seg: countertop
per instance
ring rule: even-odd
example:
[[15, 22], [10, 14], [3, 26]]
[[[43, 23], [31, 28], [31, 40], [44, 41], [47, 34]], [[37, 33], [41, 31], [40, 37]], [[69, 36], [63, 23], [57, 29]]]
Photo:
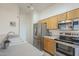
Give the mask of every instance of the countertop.
[[58, 43], [69, 46], [75, 48], [79, 48], [79, 45], [71, 44], [64, 42], [56, 40], [57, 39], [59, 38], [55, 36], [44, 36], [45, 38], [49, 38], [54, 40]]
[[53, 39], [58, 39], [58, 36], [44, 36], [45, 38], [49, 38], [55, 40]]

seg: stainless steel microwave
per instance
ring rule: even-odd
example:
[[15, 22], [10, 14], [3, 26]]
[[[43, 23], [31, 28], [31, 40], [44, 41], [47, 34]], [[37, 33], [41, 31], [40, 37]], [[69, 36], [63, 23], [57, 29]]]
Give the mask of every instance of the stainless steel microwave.
[[65, 31], [72, 30], [72, 22], [68, 20], [66, 21], [61, 21], [58, 23], [58, 27], [60, 31]]
[[79, 19], [74, 19], [73, 22], [73, 27], [72, 25], [73, 30], [79, 30]]

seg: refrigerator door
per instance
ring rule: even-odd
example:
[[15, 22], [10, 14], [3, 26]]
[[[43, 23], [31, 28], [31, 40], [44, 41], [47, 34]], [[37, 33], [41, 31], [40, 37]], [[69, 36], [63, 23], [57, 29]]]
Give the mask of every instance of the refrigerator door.
[[45, 23], [43, 24], [41, 24], [41, 34], [42, 38], [43, 36], [47, 36], [48, 35], [47, 24]]
[[42, 24], [38, 23], [37, 27], [37, 31], [35, 32], [37, 32], [37, 36], [35, 36], [35, 35], [33, 36], [37, 38], [34, 38], [34, 42], [33, 42], [35, 47], [39, 49], [40, 50], [44, 49], [43, 48], [43, 44], [44, 40], [43, 41], [43, 36], [46, 36], [47, 34], [47, 25], [46, 24]]
[[46, 36], [47, 34], [47, 24], [40, 24], [39, 22], [38, 27], [37, 35], [38, 34], [39, 45], [38, 45], [41, 51], [43, 48], [43, 43], [44, 45], [43, 41], [44, 42], [43, 36]]
[[47, 35], [48, 34], [47, 31], [47, 24], [45, 23], [43, 24], [38, 24], [38, 32], [37, 30], [38, 36], [41, 36], [42, 37]]
[[39, 24], [35, 23], [37, 24], [33, 24], [33, 44], [36, 48], [37, 46], [37, 32], [38, 26], [37, 25]]
[[38, 27], [37, 31], [37, 35], [40, 36], [41, 36], [41, 32], [42, 34], [41, 29], [42, 31], [41, 24], [39, 22], [38, 24], [37, 28]]
[[34, 24], [33, 27], [33, 36], [37, 36], [37, 32], [38, 26], [37, 25], [39, 24]]

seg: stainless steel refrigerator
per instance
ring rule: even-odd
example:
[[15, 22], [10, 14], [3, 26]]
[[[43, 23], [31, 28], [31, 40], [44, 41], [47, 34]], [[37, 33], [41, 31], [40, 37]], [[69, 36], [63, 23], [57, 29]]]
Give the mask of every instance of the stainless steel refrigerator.
[[42, 23], [40, 23], [36, 23], [38, 24], [34, 24], [33, 27], [33, 34], [34, 40], [33, 41], [33, 45], [40, 50], [43, 50], [43, 45], [44, 41], [43, 37], [49, 35], [49, 30], [47, 28], [47, 24], [45, 23], [40, 24]]

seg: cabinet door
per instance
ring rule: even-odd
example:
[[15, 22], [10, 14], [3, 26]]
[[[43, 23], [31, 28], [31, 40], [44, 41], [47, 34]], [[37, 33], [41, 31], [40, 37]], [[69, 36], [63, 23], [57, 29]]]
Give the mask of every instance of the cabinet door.
[[75, 9], [74, 12], [74, 18], [79, 18], [79, 8], [77, 9]]
[[48, 44], [48, 52], [52, 54], [53, 50], [52, 52], [53, 48], [53, 44], [51, 39], [49, 39]]
[[79, 18], [79, 8], [77, 9], [75, 9], [71, 11], [67, 12], [67, 20], [72, 20], [76, 18]]
[[56, 55], [56, 41], [54, 39], [52, 42], [52, 49], [51, 47], [52, 51], [51, 53], [54, 55]]
[[48, 38], [44, 38], [44, 50], [48, 51]]
[[58, 23], [57, 25], [58, 20], [57, 22], [57, 16], [53, 16], [55, 17], [50, 17], [48, 20], [48, 29], [57, 29], [58, 27]]
[[67, 20], [72, 20], [74, 17], [74, 12], [75, 14], [74, 10], [67, 12]]
[[48, 44], [48, 52], [54, 55], [55, 55], [56, 49], [56, 43], [53, 39], [49, 39]]
[[45, 19], [41, 22], [43, 23], [47, 23], [47, 19]]
[[47, 24], [47, 28], [50, 29], [51, 29], [51, 20], [50, 22], [51, 18], [48, 18]]
[[45, 50], [50, 53], [54, 55], [55, 55], [56, 49], [56, 44], [55, 40], [48, 38], [44, 38], [44, 50]]
[[62, 13], [64, 14], [59, 14], [58, 17], [58, 21], [61, 21], [66, 20], [67, 16], [67, 13]]

